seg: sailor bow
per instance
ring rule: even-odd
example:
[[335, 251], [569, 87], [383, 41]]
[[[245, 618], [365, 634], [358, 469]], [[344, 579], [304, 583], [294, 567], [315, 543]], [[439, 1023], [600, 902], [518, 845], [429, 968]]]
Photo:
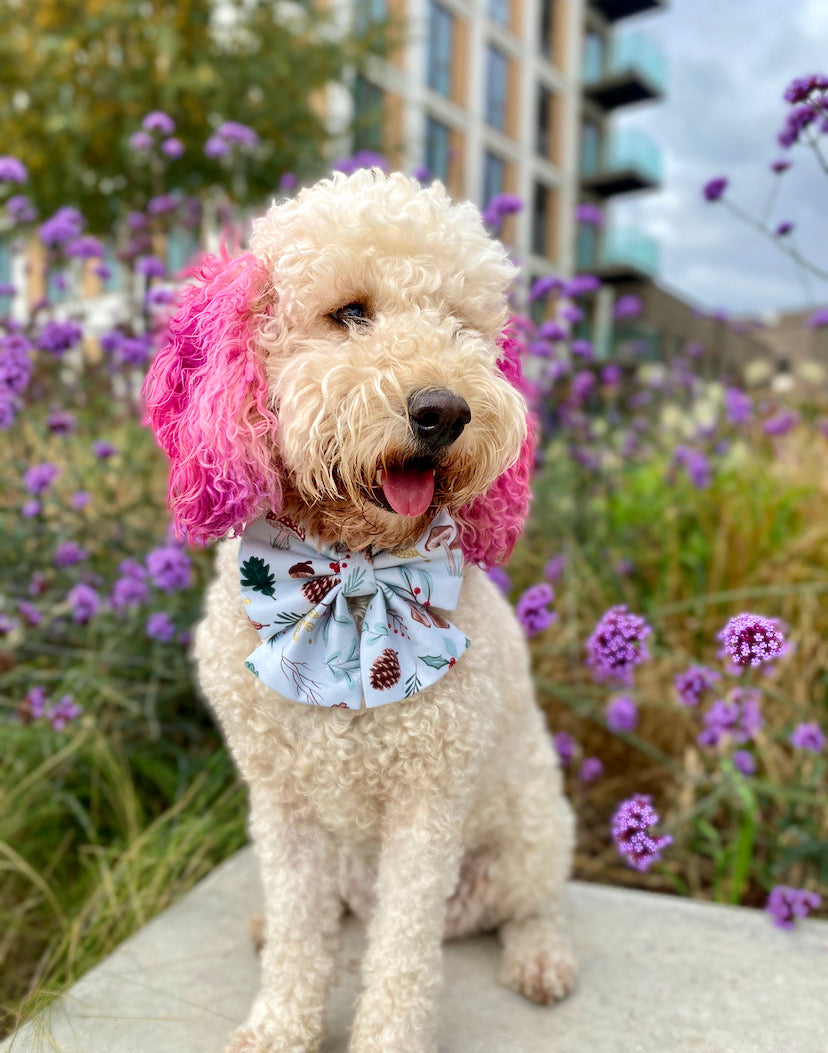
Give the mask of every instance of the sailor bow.
[[[410, 697], [443, 677], [469, 646], [469, 639], [438, 612], [456, 609], [463, 576], [463, 558], [457, 538], [457, 527], [446, 513], [440, 513], [412, 548], [353, 552], [340, 545], [327, 546], [309, 539], [290, 519], [271, 514], [252, 523], [243, 533], [239, 553], [240, 583], [245, 612], [263, 641], [249, 656], [246, 666], [269, 687], [290, 699], [316, 705], [355, 709], [370, 708]], [[347, 600], [368, 597], [361, 628], [357, 628]]]

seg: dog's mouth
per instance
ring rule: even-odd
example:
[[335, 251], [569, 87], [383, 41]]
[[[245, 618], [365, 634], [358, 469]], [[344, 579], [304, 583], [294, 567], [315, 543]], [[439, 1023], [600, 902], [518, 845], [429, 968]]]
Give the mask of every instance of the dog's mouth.
[[435, 464], [431, 458], [413, 458], [396, 465], [386, 465], [379, 469], [374, 486], [370, 492], [371, 500], [388, 511], [392, 511], [400, 515], [414, 518], [423, 515], [433, 503], [435, 488]]

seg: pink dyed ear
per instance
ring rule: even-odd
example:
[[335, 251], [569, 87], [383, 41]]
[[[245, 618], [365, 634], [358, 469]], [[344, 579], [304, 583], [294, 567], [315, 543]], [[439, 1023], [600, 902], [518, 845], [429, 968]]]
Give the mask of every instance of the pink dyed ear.
[[[490, 488], [468, 505], [463, 507], [455, 518], [458, 525], [460, 543], [467, 560], [474, 563], [482, 563], [489, 567], [501, 564], [507, 560], [522, 530], [529, 508], [534, 459], [536, 421], [533, 414], [527, 413], [528, 430], [517, 461], [497, 478]], [[498, 367], [505, 378], [522, 393], [527, 393], [520, 362], [520, 344], [507, 330], [501, 341], [502, 355], [498, 362]]]
[[263, 264], [250, 253], [231, 259], [227, 256], [204, 256], [196, 270], [197, 282], [186, 288], [179, 309], [169, 324], [169, 339], [151, 365], [145, 381], [146, 419], [170, 460], [169, 502], [178, 534], [192, 541], [205, 541], [239, 529], [266, 507], [279, 507], [282, 489], [272, 456], [278, 419], [270, 408], [263, 366], [256, 354], [253, 338], [253, 308], [269, 280]]

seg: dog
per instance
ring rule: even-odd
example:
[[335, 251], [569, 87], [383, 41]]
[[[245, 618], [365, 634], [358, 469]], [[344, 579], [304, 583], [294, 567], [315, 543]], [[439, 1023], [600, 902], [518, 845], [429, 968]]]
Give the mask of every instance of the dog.
[[260, 863], [265, 897], [261, 989], [247, 1021], [230, 1040], [231, 1053], [303, 1053], [320, 1048], [343, 902], [367, 923], [367, 946], [349, 1048], [354, 1053], [425, 1053], [436, 1049], [435, 1000], [440, 985], [442, 939], [498, 929], [504, 982], [537, 1003], [552, 1004], [571, 990], [577, 967], [565, 924], [563, 894], [573, 851], [573, 820], [549, 734], [534, 698], [524, 635], [511, 608], [483, 570], [508, 556], [528, 510], [532, 441], [514, 340], [504, 334], [514, 267], [471, 203], [452, 203], [443, 187], [375, 169], [335, 175], [278, 204], [254, 223], [248, 253], [207, 257], [184, 295], [145, 383], [147, 419], [170, 460], [170, 506], [179, 531], [194, 543], [219, 537], [217, 572], [193, 640], [198, 682], [250, 794], [250, 831]]

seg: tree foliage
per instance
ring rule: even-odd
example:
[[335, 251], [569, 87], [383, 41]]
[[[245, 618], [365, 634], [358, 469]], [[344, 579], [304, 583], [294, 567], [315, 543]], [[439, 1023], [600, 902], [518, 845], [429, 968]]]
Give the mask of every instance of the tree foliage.
[[34, 201], [44, 217], [66, 203], [82, 208], [92, 227], [103, 231], [116, 215], [117, 194], [126, 176], [143, 178], [151, 192], [151, 171], [136, 171], [136, 158], [128, 143], [146, 113], [159, 109], [173, 116], [186, 153], [172, 164], [167, 178], [185, 192], [194, 193], [221, 182], [221, 161], [204, 156], [204, 143], [221, 121], [236, 121], [254, 128], [263, 145], [248, 159], [244, 182], [235, 184], [235, 195], [255, 202], [270, 195], [283, 173], [312, 174], [326, 136], [321, 100], [324, 87], [343, 78], [383, 45], [381, 32], [355, 39], [336, 29], [332, 21], [299, 6], [258, 0], [6, 0], [0, 6], [0, 153], [17, 155], [30, 170]]

